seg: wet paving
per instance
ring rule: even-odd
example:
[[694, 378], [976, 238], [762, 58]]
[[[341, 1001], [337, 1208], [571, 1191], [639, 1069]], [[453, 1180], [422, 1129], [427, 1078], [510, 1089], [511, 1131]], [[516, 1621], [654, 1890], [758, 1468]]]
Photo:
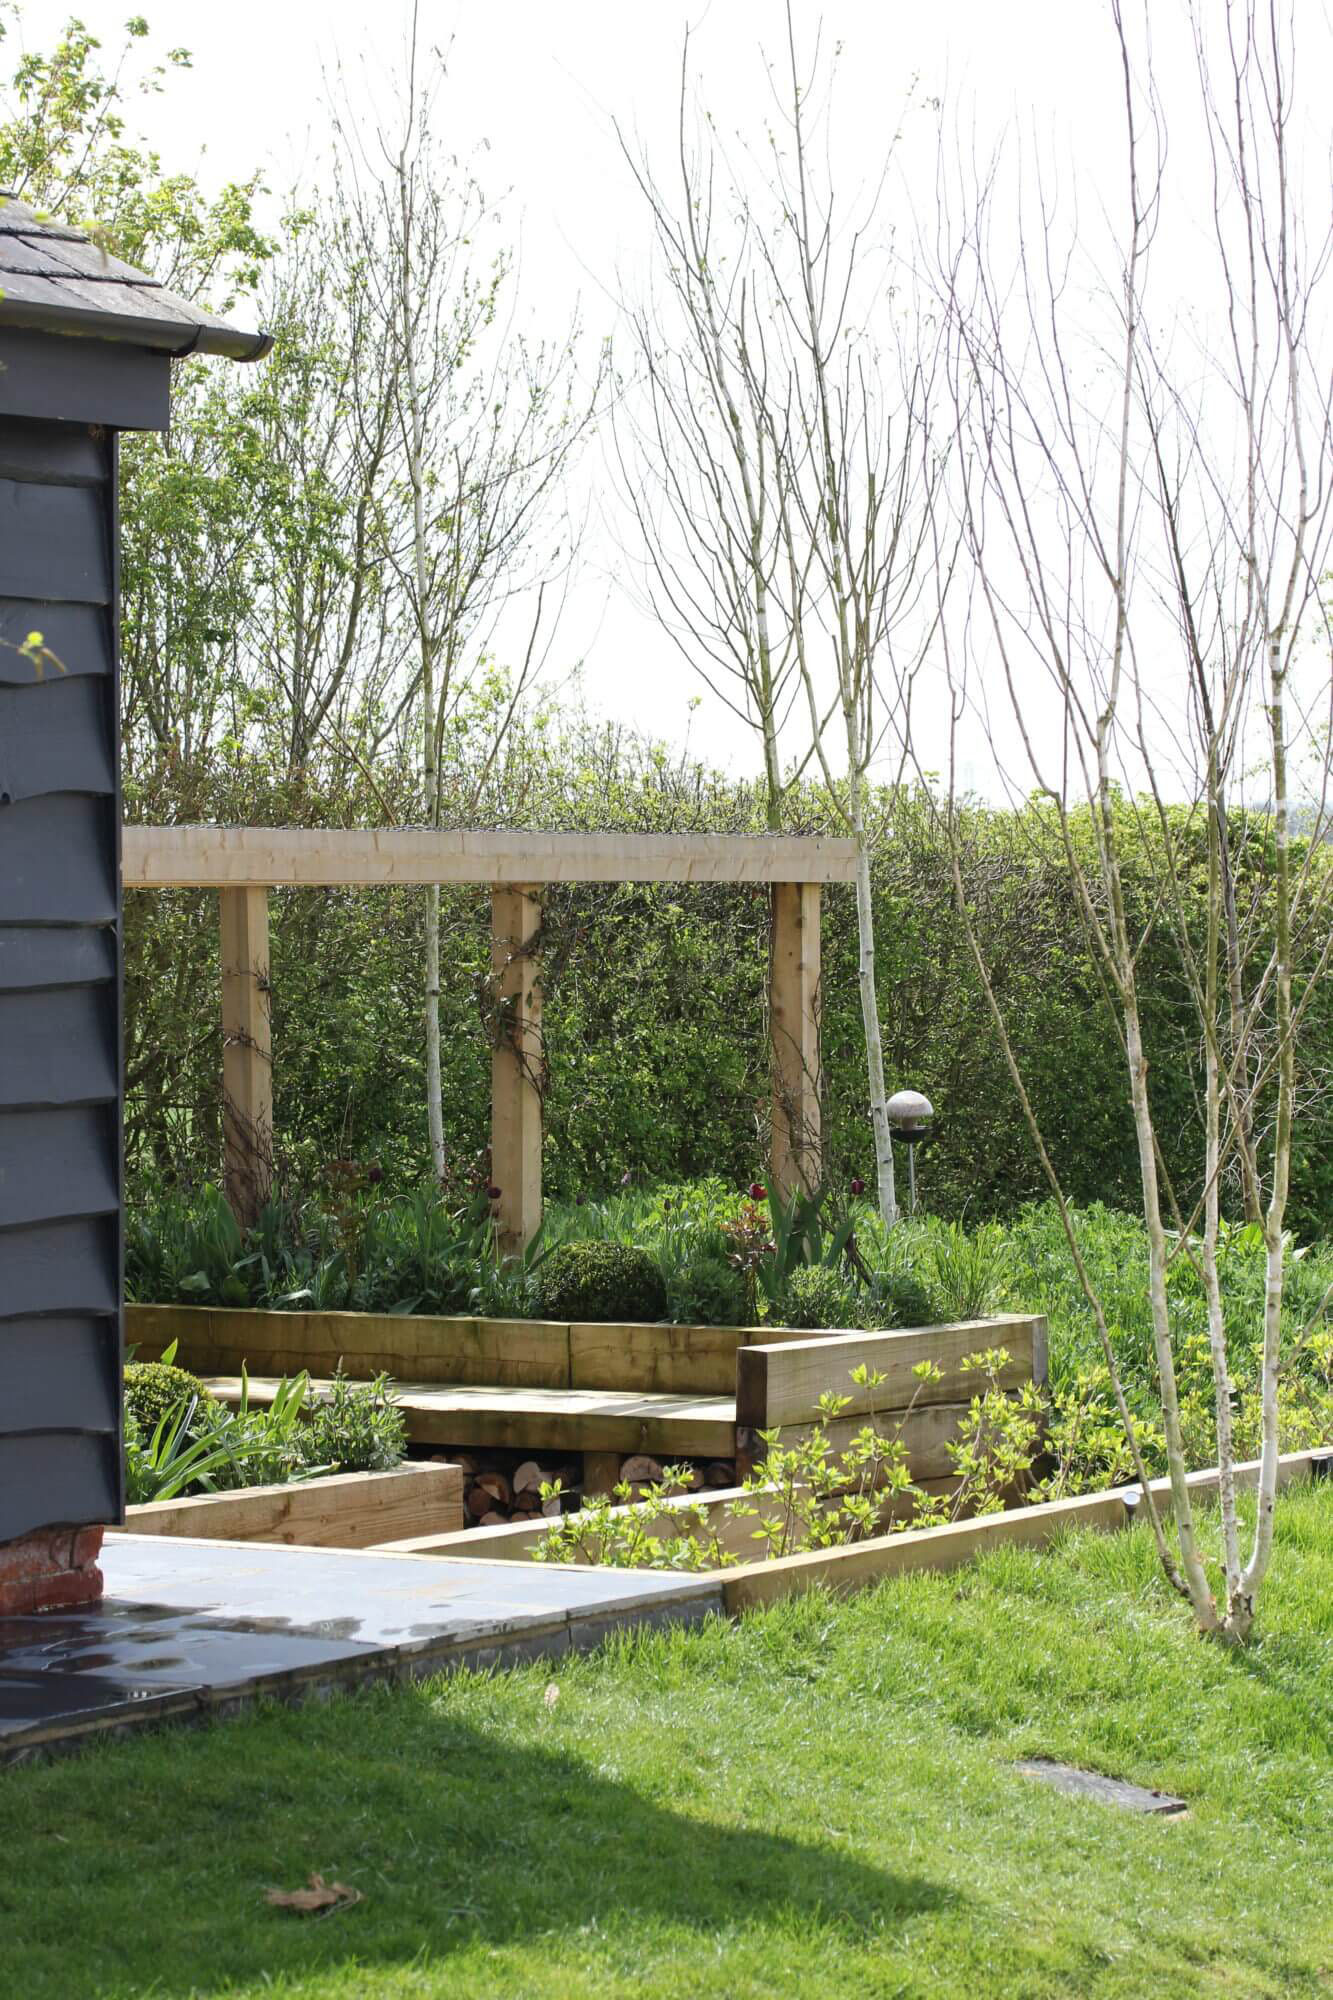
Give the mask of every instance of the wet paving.
[[222, 1711], [261, 1696], [295, 1699], [340, 1685], [435, 1672], [456, 1664], [501, 1664], [591, 1645], [617, 1625], [694, 1621], [721, 1610], [721, 1591], [708, 1579], [638, 1572], [547, 1567], [529, 1562], [489, 1563], [252, 1543], [241, 1545], [114, 1534], [102, 1552], [107, 1595], [98, 1605], [0, 1619], [0, 1761], [75, 1742], [91, 1733]]

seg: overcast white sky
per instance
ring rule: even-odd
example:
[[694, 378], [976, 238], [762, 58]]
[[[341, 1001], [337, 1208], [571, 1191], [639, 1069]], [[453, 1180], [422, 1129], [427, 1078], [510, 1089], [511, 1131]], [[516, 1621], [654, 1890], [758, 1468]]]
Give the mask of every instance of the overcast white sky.
[[[618, 283], [642, 267], [646, 220], [611, 130], [615, 116], [669, 163], [682, 37], [688, 25], [704, 92], [722, 128], [761, 131], [768, 100], [762, 46], [777, 56], [783, 27], [781, 0], [654, 0], [508, 0], [504, 5], [422, 0], [423, 27], [432, 40], [453, 38], [452, 83], [441, 108], [463, 153], [485, 140], [484, 177], [492, 190], [508, 187], [522, 231], [523, 308], [535, 325], [559, 328], [578, 298], [590, 333], [615, 331]], [[926, 94], [949, 95], [994, 133], [1015, 120], [1079, 175], [1082, 206], [1113, 196], [1123, 160], [1113, 50], [1104, 0], [797, 0], [800, 31], [845, 44], [839, 91], [839, 131], [849, 178], [876, 176], [913, 74]], [[137, 122], [171, 166], [198, 167], [209, 181], [242, 174], [261, 161], [275, 190], [316, 171], [325, 140], [324, 73], [341, 58], [356, 105], [361, 62], [390, 67], [402, 47], [406, 0], [149, 0], [138, 0], [153, 29], [153, 45], [183, 44], [194, 53], [193, 71], [174, 75], [164, 96], [143, 101]], [[690, 713], [701, 683], [622, 589], [614, 518], [588, 535], [584, 576], [562, 630], [561, 656], [584, 659], [587, 697], [600, 710], [697, 745], [728, 761], [755, 764], [751, 738], [710, 699]], [[129, 0], [24, 0], [19, 37], [29, 46], [47, 46], [73, 10], [114, 50], [122, 41]], [[1187, 52], [1170, 28], [1177, 9], [1153, 3], [1159, 74], [1166, 96]], [[983, 738], [968, 751], [975, 778], [990, 788]], [[920, 160], [928, 193], [933, 153], [924, 143]], [[1186, 270], [1191, 252], [1187, 231], [1178, 253]]]

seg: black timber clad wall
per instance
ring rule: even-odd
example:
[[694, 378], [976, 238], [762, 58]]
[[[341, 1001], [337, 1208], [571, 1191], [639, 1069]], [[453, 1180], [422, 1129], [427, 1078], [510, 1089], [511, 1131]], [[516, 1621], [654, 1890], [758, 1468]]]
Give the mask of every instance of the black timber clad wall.
[[[123, 1518], [119, 1438], [121, 1358], [121, 1117], [116, 595], [117, 586], [116, 442], [113, 434], [82, 425], [0, 415], [0, 640], [0, 792], [0, 1543], [48, 1526], [105, 1524]], [[37, 629], [60, 664], [39, 672], [13, 648]], [[10, 368], [6, 387], [19, 391], [18, 372]]]

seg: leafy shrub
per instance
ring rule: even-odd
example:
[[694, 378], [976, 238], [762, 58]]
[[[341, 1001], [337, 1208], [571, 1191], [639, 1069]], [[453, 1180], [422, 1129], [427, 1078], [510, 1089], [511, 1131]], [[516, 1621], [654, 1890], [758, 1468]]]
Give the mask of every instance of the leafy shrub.
[[873, 1330], [886, 1324], [874, 1299], [844, 1271], [824, 1265], [803, 1265], [791, 1272], [778, 1307], [782, 1323], [790, 1327], [804, 1329]]
[[[298, 1466], [290, 1454], [275, 1453], [271, 1426], [245, 1411], [233, 1412], [216, 1403], [188, 1397], [168, 1412], [151, 1434], [145, 1434], [133, 1414], [127, 1414], [124, 1429], [126, 1496], [131, 1505], [168, 1499], [314, 1475]], [[281, 1386], [298, 1406], [304, 1377], [297, 1384]]]
[[344, 1472], [390, 1470], [402, 1461], [405, 1449], [405, 1421], [385, 1375], [367, 1383], [351, 1381], [340, 1375], [334, 1377], [328, 1391], [309, 1406], [307, 1419], [298, 1428], [294, 1438], [302, 1465]]
[[911, 1273], [904, 1271], [876, 1274], [872, 1281], [871, 1293], [879, 1318], [878, 1323], [890, 1328], [922, 1328], [941, 1323], [942, 1316], [927, 1288]]
[[198, 1412], [205, 1409], [214, 1401], [199, 1377], [186, 1370], [163, 1362], [130, 1363], [124, 1368], [124, 1403], [127, 1426], [131, 1421], [146, 1444], [151, 1441], [162, 1419], [182, 1406], [194, 1401]]
[[[843, 1417], [854, 1398], [828, 1391], [819, 1399], [817, 1420], [788, 1446], [777, 1432], [767, 1433], [765, 1461], [743, 1480], [741, 1494], [714, 1511], [688, 1498], [689, 1468], [672, 1466], [636, 1501], [629, 1482], [620, 1482], [613, 1495], [587, 1496], [578, 1512], [554, 1518], [530, 1553], [533, 1560], [633, 1568], [720, 1569], [746, 1559], [727, 1544], [726, 1522], [754, 1521], [745, 1538], [757, 1545], [747, 1559], [767, 1561], [814, 1549], [851, 1545], [873, 1535], [935, 1525], [1013, 1505], [1031, 1485], [1032, 1470], [1041, 1445], [1044, 1405], [1035, 1383], [1010, 1396], [998, 1386], [1010, 1359], [1004, 1348], [965, 1357], [962, 1367], [982, 1380], [947, 1447], [958, 1483], [950, 1495], [928, 1492], [913, 1481], [903, 1435], [918, 1398], [943, 1380], [938, 1365], [926, 1359], [913, 1368], [916, 1385], [906, 1409], [878, 1411], [875, 1399], [888, 1378], [862, 1364], [849, 1374], [867, 1418], [841, 1450], [833, 1447], [828, 1428]], [[560, 1497], [559, 1481], [541, 1487], [543, 1501]]]
[[718, 1251], [702, 1253], [682, 1264], [671, 1276], [667, 1285], [668, 1316], [677, 1323], [719, 1327], [743, 1325], [747, 1319], [745, 1287], [741, 1273]]
[[542, 1263], [538, 1275], [538, 1294], [542, 1315], [555, 1320], [649, 1322], [662, 1320], [666, 1312], [666, 1287], [660, 1268], [649, 1252], [635, 1245], [600, 1241], [584, 1241], [559, 1244]]

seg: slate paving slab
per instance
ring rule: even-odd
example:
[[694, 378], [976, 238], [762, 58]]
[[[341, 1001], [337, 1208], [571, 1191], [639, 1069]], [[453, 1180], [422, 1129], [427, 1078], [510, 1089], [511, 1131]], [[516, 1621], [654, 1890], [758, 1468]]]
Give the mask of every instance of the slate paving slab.
[[108, 1536], [101, 1559], [108, 1595], [99, 1605], [0, 1619], [0, 1759], [85, 1735], [91, 1729], [224, 1710], [259, 1696], [296, 1697], [313, 1689], [378, 1677], [425, 1673], [457, 1663], [499, 1664], [522, 1657], [544, 1657], [596, 1642], [615, 1625], [691, 1621], [722, 1610], [721, 1592], [707, 1578], [507, 1562], [489, 1563], [252, 1543], [232, 1544], [116, 1533]]
[[1069, 1795], [1085, 1797], [1098, 1802], [1141, 1813], [1175, 1817], [1188, 1811], [1186, 1800], [1123, 1780], [1045, 1759], [1020, 1761], [1016, 1767], [1020, 1774], [1047, 1784]]
[[186, 1686], [150, 1687], [131, 1680], [66, 1672], [47, 1667], [31, 1672], [16, 1671], [0, 1664], [0, 1758], [6, 1759], [34, 1745], [77, 1737], [99, 1728], [114, 1728], [194, 1711], [197, 1691]]

